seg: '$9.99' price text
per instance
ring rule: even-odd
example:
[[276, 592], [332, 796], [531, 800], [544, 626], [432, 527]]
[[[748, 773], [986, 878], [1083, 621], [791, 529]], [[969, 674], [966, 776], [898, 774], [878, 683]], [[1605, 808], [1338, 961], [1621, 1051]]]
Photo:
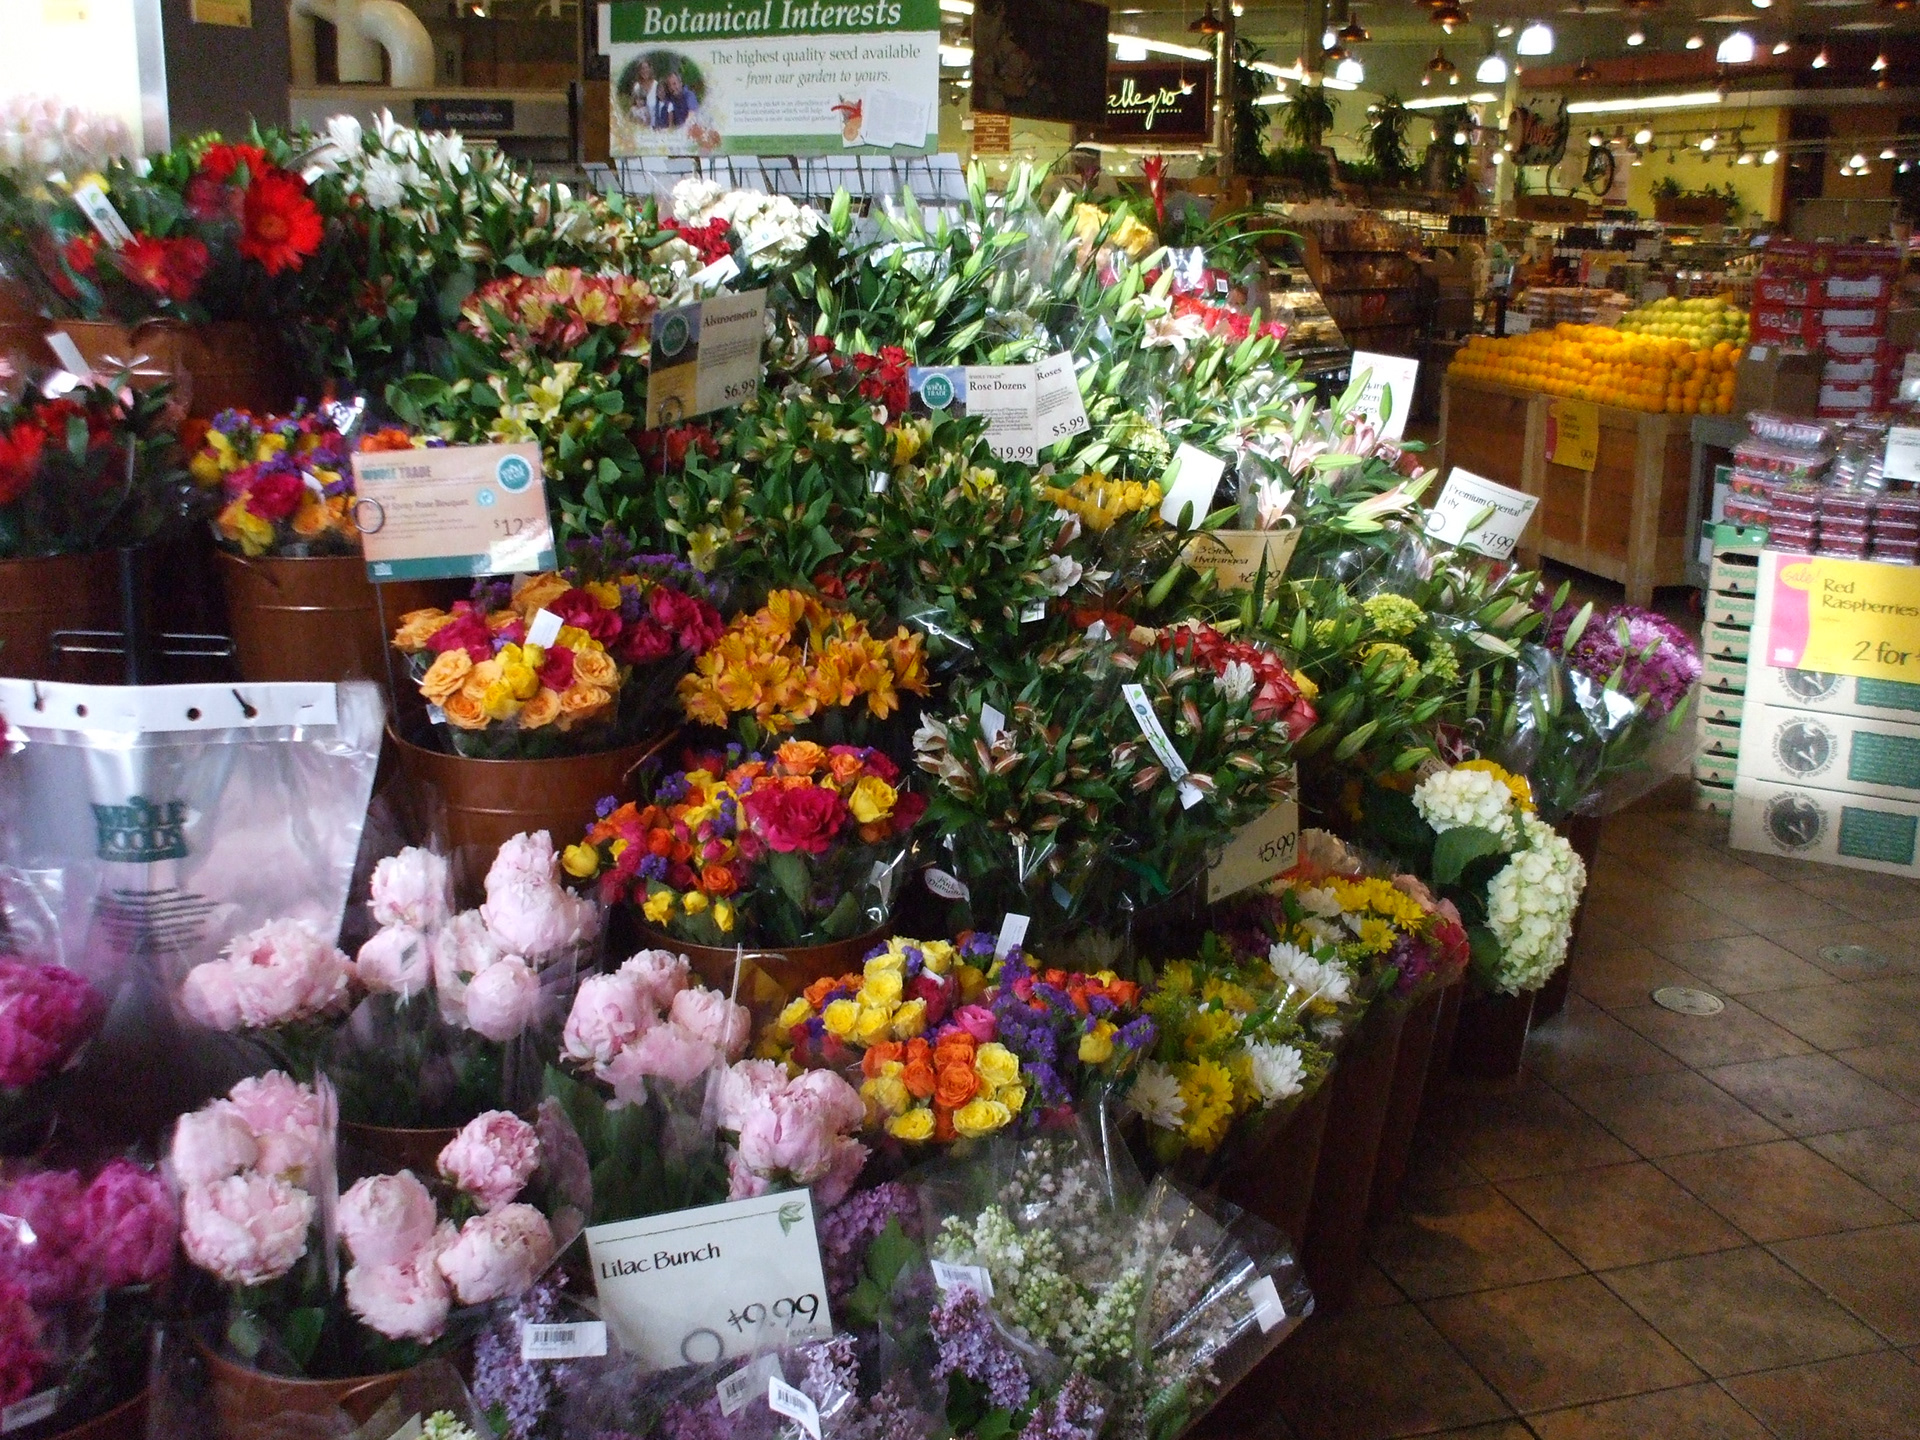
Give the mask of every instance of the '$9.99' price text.
[[770, 1306], [755, 1302], [728, 1313], [727, 1322], [739, 1333], [748, 1333], [763, 1324], [770, 1318], [777, 1324], [787, 1327], [813, 1324], [820, 1315], [821, 1299], [817, 1294], [809, 1293], [795, 1298], [784, 1298], [774, 1301]]

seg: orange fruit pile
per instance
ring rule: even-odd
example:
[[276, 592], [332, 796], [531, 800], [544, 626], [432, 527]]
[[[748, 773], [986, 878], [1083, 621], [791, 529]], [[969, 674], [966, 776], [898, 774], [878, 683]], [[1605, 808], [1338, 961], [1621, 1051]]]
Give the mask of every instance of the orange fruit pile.
[[1697, 349], [1684, 339], [1627, 334], [1610, 327], [1561, 323], [1551, 331], [1505, 338], [1471, 337], [1450, 364], [1449, 374], [1650, 413], [1725, 414], [1731, 412], [1739, 348], [1725, 341]]

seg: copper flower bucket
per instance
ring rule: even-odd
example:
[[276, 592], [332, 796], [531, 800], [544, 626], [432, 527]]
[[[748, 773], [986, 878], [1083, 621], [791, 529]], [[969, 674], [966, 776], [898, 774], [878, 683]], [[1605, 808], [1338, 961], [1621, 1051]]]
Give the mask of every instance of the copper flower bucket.
[[51, 1440], [143, 1440], [147, 1433], [148, 1390], [143, 1386], [136, 1394], [105, 1411], [54, 1435]]
[[250, 1440], [258, 1434], [275, 1433], [281, 1416], [311, 1416], [324, 1421], [343, 1411], [357, 1425], [364, 1424], [399, 1387], [407, 1372], [395, 1371], [372, 1376], [330, 1380], [313, 1380], [272, 1374], [241, 1363], [203, 1343], [198, 1347], [208, 1369], [218, 1440]]
[[365, 1155], [379, 1162], [380, 1170], [373, 1173], [394, 1173], [405, 1168], [424, 1180], [437, 1173], [439, 1155], [460, 1132], [458, 1127], [397, 1128], [341, 1120], [338, 1126], [344, 1146], [356, 1147]]
[[[377, 587], [368, 579], [366, 562], [358, 556], [316, 557], [242, 557], [221, 549], [217, 558], [240, 677], [251, 682], [306, 681], [336, 682], [356, 677], [388, 682], [391, 637], [402, 615], [416, 609], [447, 605], [465, 593], [466, 581], [397, 582]], [[407, 693], [405, 658], [393, 654], [393, 674]]]
[[[859, 970], [865, 955], [892, 935], [890, 923], [853, 938], [810, 946], [779, 948], [745, 946], [747, 961], [738, 1002], [753, 1010], [757, 1019], [778, 1009], [816, 980], [834, 978]], [[687, 955], [704, 985], [731, 993], [736, 963], [736, 949], [691, 944], [642, 924], [636, 927], [641, 945]]]
[[157, 380], [171, 379], [184, 394], [191, 415], [210, 419], [225, 409], [240, 408], [263, 414], [286, 411], [295, 399], [287, 383], [288, 370], [270, 331], [237, 321], [190, 326], [175, 321], [157, 320], [131, 326], [105, 321], [63, 321], [56, 327], [67, 333], [90, 366], [102, 372], [114, 368], [110, 362], [124, 363], [145, 357], [135, 374]]
[[115, 628], [119, 619], [119, 584], [116, 553], [108, 551], [0, 561], [0, 675], [18, 678], [85, 682], [105, 678], [76, 672], [74, 660], [63, 661], [53, 648], [53, 636], [59, 631]]

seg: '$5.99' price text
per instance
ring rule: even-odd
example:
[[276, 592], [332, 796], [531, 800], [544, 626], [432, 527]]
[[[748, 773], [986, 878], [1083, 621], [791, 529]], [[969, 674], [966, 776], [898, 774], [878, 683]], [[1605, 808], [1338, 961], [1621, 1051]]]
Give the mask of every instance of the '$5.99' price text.
[[727, 1322], [739, 1333], [744, 1334], [758, 1328], [770, 1318], [778, 1325], [789, 1328], [796, 1324], [811, 1325], [819, 1318], [822, 1301], [817, 1294], [809, 1293], [798, 1297], [775, 1300], [770, 1306], [755, 1302], [728, 1313]]

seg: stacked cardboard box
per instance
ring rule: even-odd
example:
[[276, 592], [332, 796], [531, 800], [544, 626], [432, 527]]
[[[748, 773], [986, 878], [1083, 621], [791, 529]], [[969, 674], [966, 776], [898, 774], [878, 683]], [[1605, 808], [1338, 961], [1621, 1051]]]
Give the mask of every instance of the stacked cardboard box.
[[1899, 253], [1893, 247], [1776, 240], [1768, 244], [1756, 282], [1751, 320], [1752, 345], [1825, 355], [1817, 404], [1820, 415], [1850, 418], [1886, 407], [1897, 387], [1899, 365], [1890, 339], [1889, 314], [1900, 269]]
[[1723, 812], [1732, 811], [1746, 688], [1747, 657], [1750, 650], [1760, 553], [1765, 540], [1765, 530], [1722, 524], [1712, 527], [1714, 553], [1710, 569], [1702, 650], [1703, 677], [1697, 722], [1698, 742], [1694, 767], [1696, 807]]

